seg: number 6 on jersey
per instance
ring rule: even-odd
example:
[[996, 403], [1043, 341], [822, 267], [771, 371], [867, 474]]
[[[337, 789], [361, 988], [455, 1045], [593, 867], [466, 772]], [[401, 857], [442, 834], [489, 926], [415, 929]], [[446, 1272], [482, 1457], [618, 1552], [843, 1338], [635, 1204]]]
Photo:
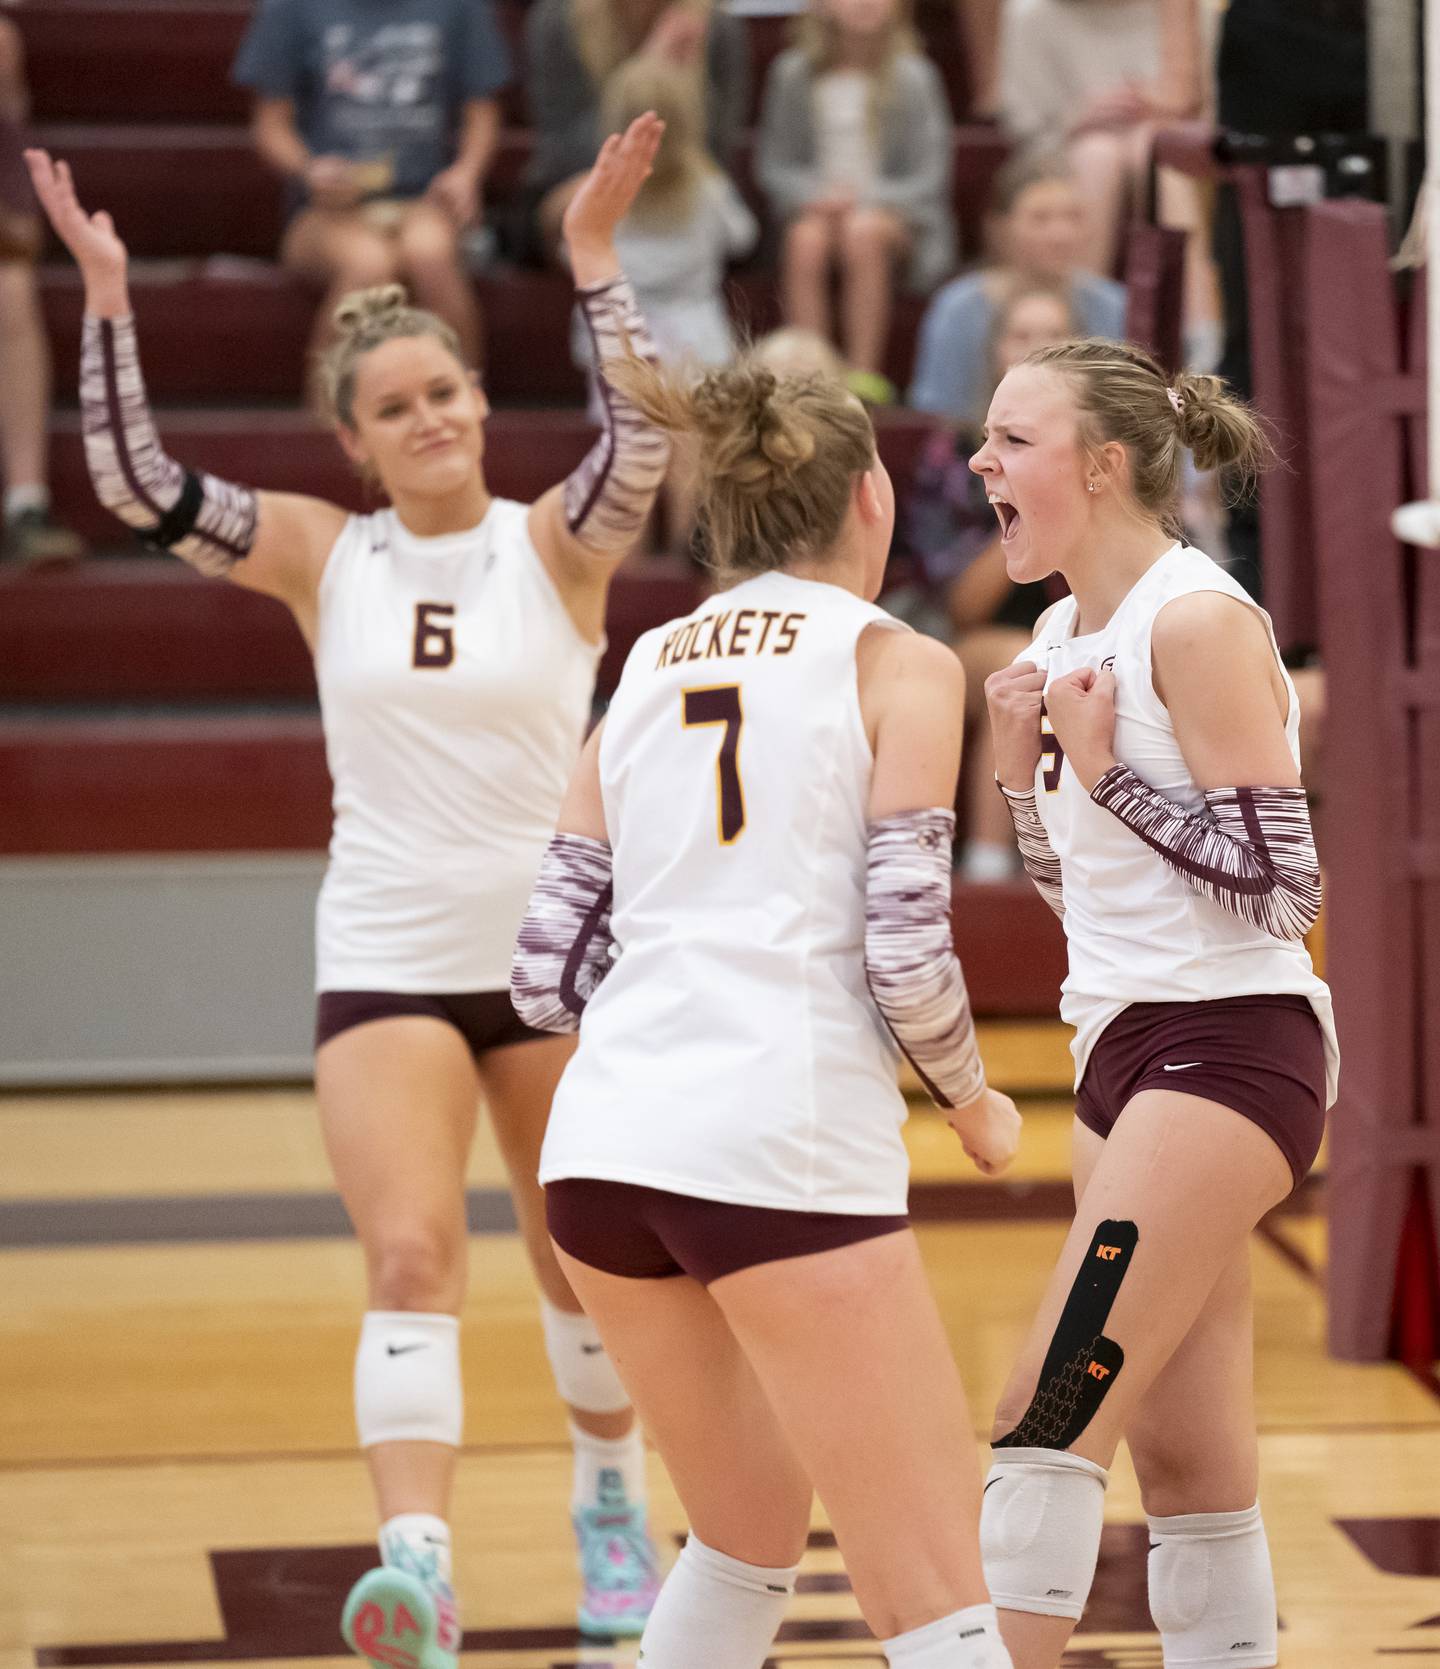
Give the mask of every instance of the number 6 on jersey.
[[720, 724], [725, 726], [717, 761], [717, 817], [720, 843], [728, 846], [738, 838], [745, 826], [745, 807], [738, 763], [738, 750], [743, 719], [739, 685], [733, 684], [683, 690], [683, 722], [686, 728]]

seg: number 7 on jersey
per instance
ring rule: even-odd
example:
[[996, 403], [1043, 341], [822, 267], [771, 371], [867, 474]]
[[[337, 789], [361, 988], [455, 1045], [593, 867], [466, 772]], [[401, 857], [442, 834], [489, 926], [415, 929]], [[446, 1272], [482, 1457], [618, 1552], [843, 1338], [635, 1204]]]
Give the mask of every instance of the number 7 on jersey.
[[746, 818], [743, 791], [739, 772], [738, 751], [743, 720], [739, 684], [717, 686], [683, 690], [683, 723], [686, 728], [713, 725], [724, 725], [716, 766], [717, 818], [720, 843], [724, 845], [732, 844], [744, 830]]

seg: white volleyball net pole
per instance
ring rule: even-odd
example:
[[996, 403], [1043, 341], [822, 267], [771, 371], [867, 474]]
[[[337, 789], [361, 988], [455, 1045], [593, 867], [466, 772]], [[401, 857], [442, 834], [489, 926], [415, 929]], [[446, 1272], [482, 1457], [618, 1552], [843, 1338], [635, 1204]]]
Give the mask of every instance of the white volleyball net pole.
[[1399, 540], [1417, 546], [1440, 547], [1440, 0], [1426, 0], [1424, 24], [1424, 74], [1426, 121], [1426, 171], [1422, 187], [1427, 289], [1427, 396], [1428, 430], [1426, 499], [1399, 507], [1392, 516], [1392, 529]]

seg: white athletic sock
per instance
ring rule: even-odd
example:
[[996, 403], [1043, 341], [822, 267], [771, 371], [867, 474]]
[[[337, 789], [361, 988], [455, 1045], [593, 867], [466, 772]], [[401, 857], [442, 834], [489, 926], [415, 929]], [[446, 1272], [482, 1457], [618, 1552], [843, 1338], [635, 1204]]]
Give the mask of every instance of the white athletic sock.
[[394, 1515], [379, 1526], [379, 1545], [383, 1564], [403, 1569], [426, 1580], [431, 1575], [448, 1584], [452, 1581], [452, 1552], [450, 1527], [437, 1515], [420, 1513]]
[[51, 503], [49, 490], [44, 484], [23, 484], [7, 488], [4, 495], [4, 516], [7, 521], [27, 511], [33, 510], [48, 511]]
[[1151, 1545], [1148, 1562], [1149, 1598], [1152, 1617], [1161, 1635], [1165, 1669], [1267, 1669], [1278, 1662], [1276, 1602], [1267, 1540], [1258, 1504], [1239, 1512], [1150, 1517]]
[[751, 1566], [703, 1545], [692, 1532], [662, 1587], [641, 1639], [638, 1662], [642, 1669], [761, 1669], [787, 1608], [798, 1568], [779, 1569]]
[[596, 1506], [603, 1496], [612, 1501], [618, 1488], [629, 1506], [644, 1505], [646, 1498], [645, 1446], [638, 1421], [627, 1435], [614, 1439], [603, 1438], [584, 1431], [572, 1420], [569, 1424], [574, 1460], [571, 1503], [572, 1511]]
[[378, 1538], [383, 1565], [417, 1578], [425, 1585], [434, 1603], [436, 1618], [436, 1642], [443, 1651], [458, 1653], [463, 1638], [452, 1582], [452, 1557], [450, 1531], [446, 1521], [434, 1514], [410, 1513], [392, 1516], [381, 1525]]
[[894, 1669], [1012, 1669], [1012, 1662], [1000, 1635], [995, 1607], [989, 1603], [971, 1606], [883, 1642], [887, 1663]]
[[463, 1417], [458, 1318], [439, 1313], [370, 1311], [364, 1317], [355, 1361], [354, 1394], [358, 1436], [362, 1448], [393, 1441], [427, 1441], [459, 1446], [462, 1434]]

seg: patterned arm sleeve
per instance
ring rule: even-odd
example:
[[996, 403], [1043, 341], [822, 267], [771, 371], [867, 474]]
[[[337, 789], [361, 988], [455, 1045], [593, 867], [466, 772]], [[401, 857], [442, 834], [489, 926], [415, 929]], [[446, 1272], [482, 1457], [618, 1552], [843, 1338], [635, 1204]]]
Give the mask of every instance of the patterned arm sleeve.
[[938, 808], [904, 813], [871, 823], [868, 833], [865, 959], [870, 989], [883, 1018], [932, 1098], [943, 1108], [966, 1106], [986, 1088], [964, 976], [954, 950], [951, 926], [951, 851], [955, 827], [954, 812]]
[[255, 537], [258, 508], [255, 492], [207, 474], [190, 473], [164, 451], [149, 408], [140, 363], [134, 321], [130, 316], [102, 319], [87, 315], [83, 327], [80, 375], [83, 439], [89, 473], [101, 503], [151, 544], [169, 549], [201, 572], [214, 577], [225, 574], [251, 551]]
[[632, 547], [640, 533], [669, 465], [670, 440], [607, 381], [605, 362], [625, 357], [626, 351], [653, 362], [657, 355], [631, 284], [623, 274], [578, 290], [581, 314], [591, 340], [592, 357], [602, 408], [602, 428], [599, 440], [564, 483], [565, 522], [571, 535], [597, 554], [619, 557]]
[[1061, 863], [1050, 842], [1039, 813], [1034, 789], [1017, 793], [997, 784], [1004, 798], [1012, 820], [1023, 865], [1044, 900], [1063, 922], [1065, 912]]
[[1321, 878], [1305, 793], [1301, 787], [1218, 788], [1205, 791], [1205, 812], [1188, 812], [1147, 785], [1126, 766], [1116, 764], [1101, 776], [1090, 793], [1093, 800], [1121, 820], [1202, 896], [1245, 921], [1283, 940], [1301, 940], [1317, 919], [1321, 902]]
[[522, 1022], [536, 1029], [560, 1033], [577, 1031], [584, 1008], [610, 968], [613, 946], [609, 923], [613, 894], [611, 847], [605, 842], [561, 832], [553, 837], [545, 853], [512, 957], [511, 999]]

